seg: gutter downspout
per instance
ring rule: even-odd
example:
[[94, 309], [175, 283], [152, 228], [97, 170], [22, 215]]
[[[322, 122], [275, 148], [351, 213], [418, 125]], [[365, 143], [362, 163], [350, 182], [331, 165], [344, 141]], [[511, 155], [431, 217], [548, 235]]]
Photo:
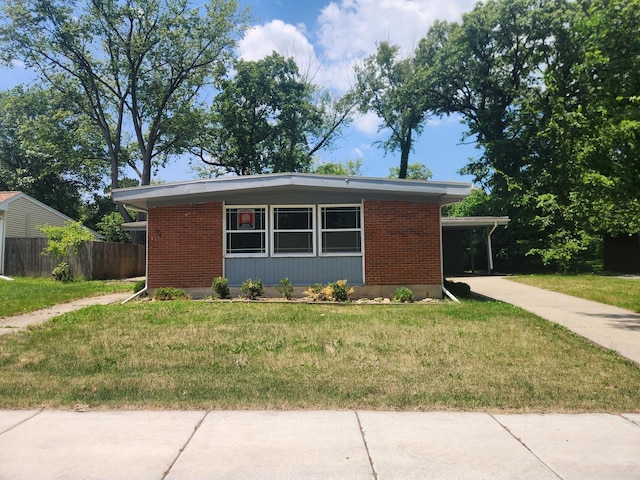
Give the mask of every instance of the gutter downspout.
[[496, 220], [494, 223], [494, 225], [487, 235], [488, 260], [488, 273], [492, 275], [494, 268], [492, 248], [492, 235], [497, 228], [498, 225]]
[[134, 294], [123, 301], [120, 303], [123, 305], [136, 298], [141, 295], [147, 291], [146, 283], [145, 282], [145, 287], [139, 291]]
[[449, 292], [443, 284], [442, 289], [442, 290], [448, 298], [455, 302], [456, 303], [460, 304], [461, 302], [450, 292]]

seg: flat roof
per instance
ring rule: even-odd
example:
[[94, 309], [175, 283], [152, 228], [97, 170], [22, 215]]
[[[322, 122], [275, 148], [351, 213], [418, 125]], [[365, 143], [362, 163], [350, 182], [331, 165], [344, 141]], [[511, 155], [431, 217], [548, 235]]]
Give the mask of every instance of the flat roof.
[[310, 192], [314, 191], [358, 194], [363, 196], [374, 195], [378, 198], [382, 198], [437, 202], [442, 205], [458, 202], [470, 195], [472, 187], [470, 183], [454, 182], [442, 182], [418, 180], [326, 175], [294, 173], [278, 173], [272, 174], [249, 176], [221, 177], [211, 179], [153, 185], [112, 190], [111, 196], [114, 200], [137, 210], [145, 211], [155, 206], [222, 201], [229, 195], [247, 192], [269, 192], [290, 191]]

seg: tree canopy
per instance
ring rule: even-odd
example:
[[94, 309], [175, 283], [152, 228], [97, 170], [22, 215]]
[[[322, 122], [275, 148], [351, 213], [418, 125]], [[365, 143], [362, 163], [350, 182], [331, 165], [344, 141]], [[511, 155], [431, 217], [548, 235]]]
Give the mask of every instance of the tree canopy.
[[[308, 171], [315, 155], [320, 149], [330, 146], [344, 124], [349, 121], [351, 106], [344, 100], [334, 101], [327, 92], [323, 92], [301, 75], [293, 58], [287, 58], [275, 52], [258, 61], [235, 60], [233, 71], [217, 82], [219, 92], [213, 100], [208, 133], [199, 146], [199, 155], [205, 163], [212, 166], [214, 174], [231, 172], [240, 175], [247, 175], [263, 173]], [[210, 170], [205, 169], [204, 175], [208, 176]]]
[[[199, 7], [186, 0], [168, 2], [160, 0], [87, 0], [83, 2], [72, 0], [5, 0], [3, 7], [4, 18], [0, 27], [2, 58], [5, 63], [18, 59], [37, 72], [44, 83], [61, 93], [88, 116], [102, 135], [104, 148], [108, 155], [112, 188], [118, 187], [124, 168], [129, 166], [137, 175], [142, 185], [150, 184], [154, 165], [163, 164], [170, 155], [185, 151], [199, 130], [200, 91], [223, 74], [232, 55], [235, 42], [244, 27], [244, 19], [233, 0], [212, 0]], [[123, 217], [130, 220], [128, 213], [121, 207]]]

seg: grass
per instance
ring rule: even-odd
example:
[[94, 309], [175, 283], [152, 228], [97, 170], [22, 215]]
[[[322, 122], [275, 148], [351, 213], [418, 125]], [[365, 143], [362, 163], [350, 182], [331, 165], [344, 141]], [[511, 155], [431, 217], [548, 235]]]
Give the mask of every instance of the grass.
[[640, 367], [598, 347], [562, 328], [504, 303], [467, 301], [460, 305], [325, 305], [175, 301], [89, 307], [25, 331], [0, 337], [0, 408], [72, 408], [78, 404], [89, 408], [170, 409], [312, 409], [465, 410], [539, 412], [582, 412], [587, 411], [640, 412]]
[[25, 313], [82, 298], [111, 293], [132, 291], [132, 285], [124, 282], [86, 281], [80, 280], [69, 283], [61, 283], [52, 279], [16, 277], [13, 281], [0, 280], [0, 318]]
[[531, 275], [514, 277], [509, 279], [525, 284], [574, 296], [615, 306], [640, 313], [640, 280], [598, 275], [564, 275], [554, 274], [552, 275]]

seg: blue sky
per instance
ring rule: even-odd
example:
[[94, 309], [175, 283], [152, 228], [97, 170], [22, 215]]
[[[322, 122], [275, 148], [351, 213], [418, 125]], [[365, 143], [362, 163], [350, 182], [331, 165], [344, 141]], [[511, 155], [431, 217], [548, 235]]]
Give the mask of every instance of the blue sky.
[[[332, 2], [324, 0], [240, 0], [241, 4], [250, 8], [253, 19], [252, 25], [239, 45], [239, 55], [246, 59], [255, 61], [276, 50], [287, 56], [294, 56], [301, 69], [310, 73], [315, 83], [342, 94], [353, 82], [353, 65], [375, 50], [377, 41], [387, 41], [399, 45], [406, 56], [413, 50], [435, 19], [458, 21], [463, 13], [471, 10], [476, 0], [336, 0]], [[460, 176], [457, 172], [470, 158], [479, 155], [473, 145], [461, 145], [461, 138], [464, 128], [456, 117], [429, 120], [423, 133], [415, 143], [415, 151], [411, 154], [410, 163], [423, 163], [434, 173], [433, 179], [443, 181], [471, 181], [470, 177]], [[346, 129], [333, 150], [320, 153], [323, 161], [343, 162], [349, 160], [361, 159], [365, 176], [387, 177], [390, 167], [399, 165], [399, 153], [386, 154], [372, 143], [387, 136], [377, 133], [378, 120], [371, 114], [357, 119]], [[157, 174], [164, 181], [190, 180], [195, 175], [181, 162], [172, 164]], [[15, 67], [11, 70], [0, 70], [0, 89], [5, 89], [30, 80], [29, 73]]]

